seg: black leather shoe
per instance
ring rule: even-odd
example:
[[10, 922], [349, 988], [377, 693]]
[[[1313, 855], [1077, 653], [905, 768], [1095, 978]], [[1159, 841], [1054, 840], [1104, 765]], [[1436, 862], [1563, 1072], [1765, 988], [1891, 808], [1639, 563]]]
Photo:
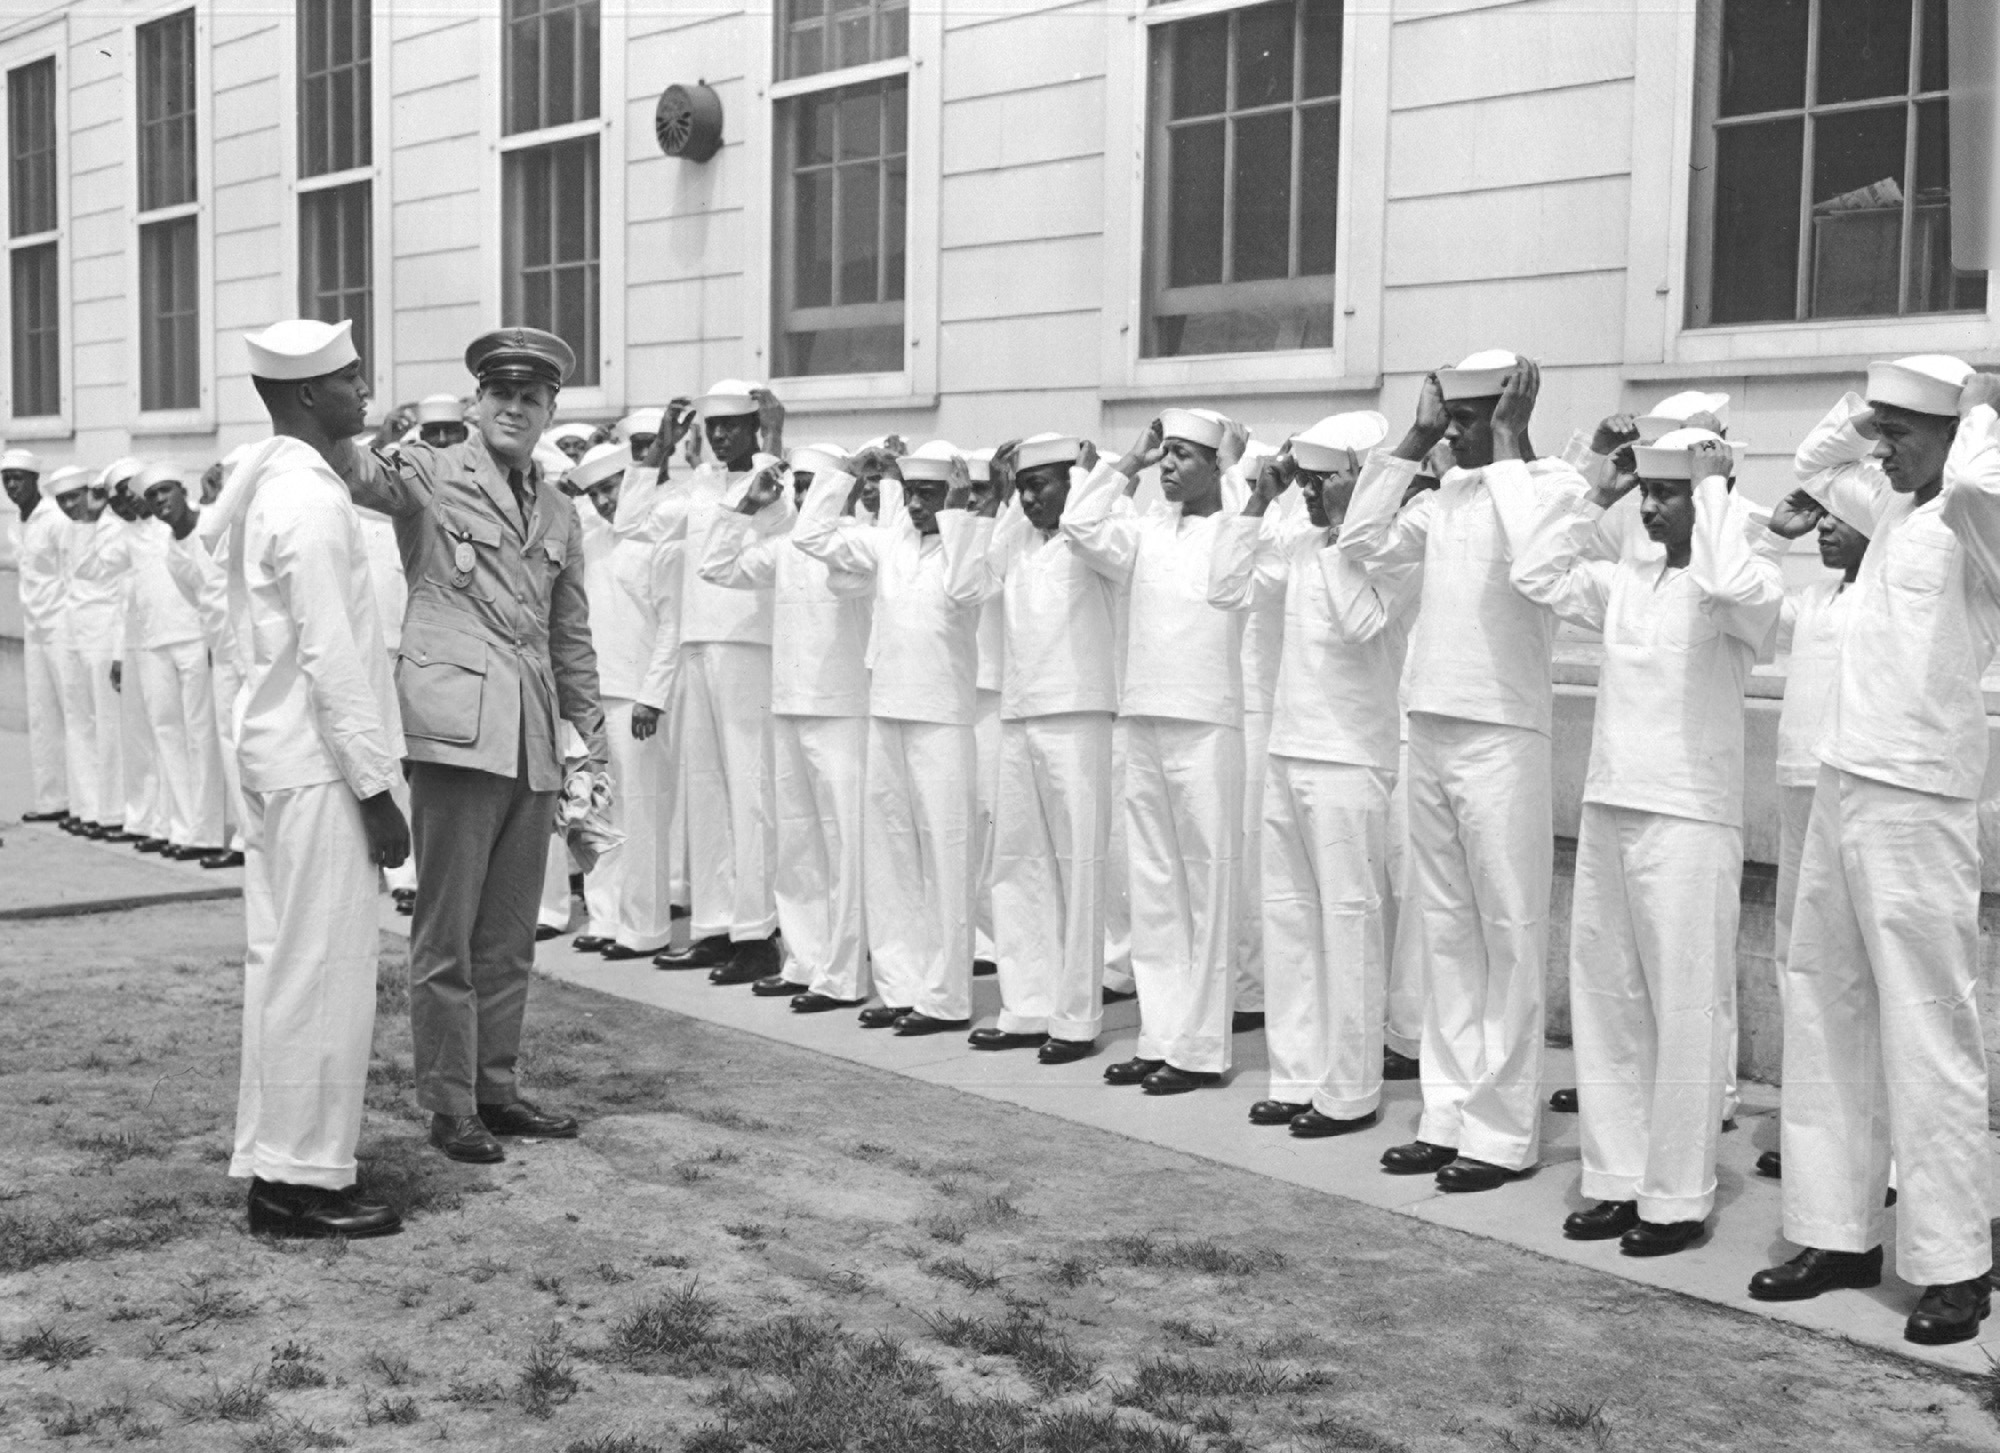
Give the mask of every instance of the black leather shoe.
[[1232, 1034], [1259, 1031], [1265, 1027], [1265, 1013], [1261, 1011], [1237, 1011], [1232, 1014], [1231, 1030]]
[[610, 942], [598, 952], [603, 960], [617, 962], [645, 959], [652, 957], [654, 951], [647, 949], [638, 949], [614, 942]]
[[1971, 1340], [1978, 1335], [1980, 1321], [1990, 1314], [1990, 1291], [1987, 1276], [1976, 1279], [1929, 1286], [1906, 1323], [1905, 1340], [1924, 1345], [1941, 1345]]
[[357, 1196], [354, 1187], [337, 1190], [253, 1178], [248, 1196], [249, 1229], [252, 1233], [291, 1238], [340, 1238], [358, 1239], [396, 1234], [403, 1228], [399, 1215], [387, 1205]]
[[1782, 1161], [1781, 1152], [1776, 1149], [1761, 1153], [1755, 1164], [1755, 1170], [1758, 1175], [1774, 1179], [1782, 1179]]
[[715, 968], [708, 978], [719, 987], [750, 983], [776, 975], [780, 972], [781, 958], [775, 933], [766, 938], [735, 942], [728, 964]]
[[539, 942], [551, 940], [560, 936], [566, 931], [562, 928], [539, 923], [535, 927], [535, 940]]
[[133, 844], [135, 851], [148, 854], [161, 854], [170, 846], [166, 840], [157, 838], [144, 838]]
[[[414, 889], [394, 889], [391, 894], [396, 913], [403, 916], [413, 916], [416, 895]], [[205, 858], [201, 864], [205, 868], [222, 865]]]
[[694, 940], [686, 950], [670, 950], [658, 954], [653, 961], [656, 967], [666, 970], [685, 970], [714, 968], [729, 962], [733, 956], [734, 947], [727, 935], [714, 935]]
[[1051, 1037], [1041, 1046], [1037, 1053], [1038, 1062], [1044, 1065], [1060, 1065], [1074, 1062], [1095, 1055], [1097, 1048], [1096, 1040], [1066, 1040]]
[[1150, 1075], [1165, 1067], [1165, 1061], [1136, 1058], [1113, 1064], [1104, 1071], [1103, 1078], [1109, 1083], [1115, 1085], [1129, 1085], [1140, 1084]]
[[1137, 998], [1136, 990], [1119, 990], [1106, 987], [1101, 992], [1102, 1002], [1107, 1004], [1132, 1001]]
[[752, 985], [752, 994], [758, 997], [792, 998], [808, 992], [809, 985], [797, 983], [786, 979], [781, 975], [770, 975], [755, 981]]
[[138, 836], [120, 827], [112, 827], [106, 829], [103, 835], [104, 841], [122, 844], [138, 841]]
[[1377, 1123], [1380, 1114], [1372, 1111], [1360, 1117], [1340, 1118], [1327, 1116], [1314, 1109], [1308, 1108], [1289, 1122], [1290, 1134], [1299, 1138], [1322, 1138], [1350, 1134], [1367, 1128]]
[[1144, 1094], [1156, 1096], [1181, 1094], [1219, 1083], [1220, 1073], [1187, 1071], [1166, 1063], [1158, 1070], [1144, 1077], [1140, 1085]]
[[1247, 1113], [1250, 1124], [1262, 1126], [1278, 1126], [1289, 1125], [1295, 1118], [1311, 1109], [1310, 1102], [1288, 1102], [1271, 1099], [1254, 1102]]
[[[241, 851], [230, 849], [202, 859], [200, 866], [205, 869], [215, 870], [244, 867], [245, 863], [244, 855]], [[414, 892], [412, 891], [410, 901], [413, 907], [414, 901]], [[400, 911], [409, 912], [409, 909], [402, 909], [399, 901], [398, 906]]]
[[62, 822], [67, 820], [69, 815], [65, 809], [43, 812], [30, 812], [22, 814], [21, 820], [25, 823], [56, 822]]
[[1871, 1289], [1881, 1284], [1883, 1251], [1879, 1246], [1866, 1252], [1841, 1252], [1809, 1247], [1783, 1265], [1762, 1270], [1752, 1276], [1747, 1293], [1752, 1299], [1766, 1301], [1790, 1301], [1810, 1299], [1835, 1289]]
[[1618, 1201], [1604, 1200], [1568, 1216], [1563, 1223], [1563, 1235], [1568, 1239], [1582, 1241], [1606, 1240], [1621, 1237], [1641, 1224], [1635, 1201]]
[[586, 953], [601, 953], [612, 945], [612, 940], [606, 936], [587, 934], [579, 934], [572, 939], [572, 946], [576, 951]]
[[1558, 1113], [1573, 1114], [1578, 1113], [1578, 1091], [1574, 1087], [1557, 1090], [1551, 1094], [1547, 1108]]
[[981, 958], [974, 958], [972, 971], [973, 977], [989, 977], [997, 975], [997, 964], [992, 960]]
[[1031, 1048], [1038, 1048], [1049, 1040], [1046, 1032], [1009, 1032], [989, 1027], [973, 1030], [968, 1038], [968, 1045], [974, 1049], [992, 1051]]
[[69, 814], [65, 814], [58, 824], [62, 831], [74, 835], [81, 834], [85, 826], [81, 820]]
[[578, 1137], [579, 1125], [574, 1117], [546, 1112], [524, 1098], [503, 1104], [481, 1104], [478, 1108], [478, 1119], [496, 1136], [569, 1139]]
[[161, 857], [174, 861], [195, 861], [217, 850], [213, 848], [190, 845], [169, 845], [161, 850]]
[[1386, 1046], [1383, 1053], [1383, 1080], [1388, 1081], [1410, 1081], [1420, 1079], [1420, 1061], [1416, 1058], [1404, 1055]]
[[857, 1018], [860, 1027], [868, 1029], [891, 1028], [902, 1018], [914, 1012], [913, 1008], [884, 1005], [877, 1005], [863, 1009]]
[[1461, 1155], [1437, 1172], [1437, 1186], [1440, 1191], [1463, 1193], [1480, 1192], [1495, 1189], [1509, 1181], [1520, 1178], [1524, 1173]]
[[1381, 1155], [1381, 1164], [1387, 1173], [1399, 1175], [1434, 1174], [1457, 1158], [1457, 1149], [1419, 1140], [1404, 1145], [1392, 1147]]
[[478, 1115], [454, 1116], [433, 1113], [429, 1137], [430, 1143], [452, 1160], [482, 1164], [502, 1162], [505, 1158], [504, 1151]]
[[1622, 1254], [1635, 1257], [1654, 1257], [1674, 1254], [1684, 1249], [1700, 1238], [1705, 1229], [1705, 1221], [1698, 1220], [1667, 1223], [1657, 1223], [1641, 1220], [1620, 1238], [1620, 1250]]
[[819, 1013], [837, 1009], [854, 1007], [866, 1003], [861, 999], [842, 999], [809, 991], [792, 998], [790, 1008], [797, 1013]]
[[916, 1037], [967, 1029], [971, 1019], [939, 1019], [913, 1011], [901, 1016], [894, 1025], [893, 1031], [897, 1036]]

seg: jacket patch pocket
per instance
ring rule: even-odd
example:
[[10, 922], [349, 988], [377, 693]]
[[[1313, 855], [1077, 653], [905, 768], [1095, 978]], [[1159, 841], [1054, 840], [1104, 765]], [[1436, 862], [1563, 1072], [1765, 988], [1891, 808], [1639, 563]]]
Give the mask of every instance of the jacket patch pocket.
[[407, 622], [398, 653], [397, 682], [405, 735], [451, 744], [468, 745], [478, 740], [483, 684], [487, 669], [487, 645], [474, 637], [429, 624]]

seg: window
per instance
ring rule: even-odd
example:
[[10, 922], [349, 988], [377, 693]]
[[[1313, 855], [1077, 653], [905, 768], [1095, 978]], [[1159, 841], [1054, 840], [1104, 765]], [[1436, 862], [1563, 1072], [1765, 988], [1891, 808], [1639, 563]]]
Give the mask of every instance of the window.
[[372, 186], [372, 33], [368, 0], [300, 0], [297, 11], [298, 66], [299, 314], [328, 322], [352, 320], [352, 340], [366, 370], [372, 368], [373, 274]]
[[188, 10], [136, 29], [138, 76], [139, 285], [141, 319], [140, 389], [142, 410], [191, 409], [200, 403], [200, 338], [196, 146], [196, 68], [194, 11]]
[[58, 415], [61, 411], [55, 60], [48, 58], [11, 70], [7, 76], [8, 128], [8, 221], [11, 321], [11, 374], [12, 414], [17, 418]]
[[1698, 62], [1689, 325], [1702, 326], [1985, 310], [1987, 276], [1951, 268], [1946, 0], [1711, 0], [1704, 8]]
[[[908, 12], [906, 0], [784, 0], [778, 11], [779, 76], [793, 84], [776, 108], [774, 360], [781, 377], [899, 371], [904, 367], [905, 275], [907, 218]], [[865, 81], [852, 74], [864, 66], [878, 73]], [[888, 76], [879, 74], [884, 63], [896, 63]]]
[[1140, 354], [1154, 357], [1328, 348], [1332, 343], [1340, 113], [1342, 10], [1340, 0], [1286, 0], [1153, 26], [1149, 59], [1144, 331]]
[[503, 33], [503, 131], [504, 299], [506, 321], [553, 332], [571, 346], [578, 360], [571, 384], [594, 387], [601, 382], [600, 309], [600, 192], [598, 139], [600, 22], [598, 0], [507, 0]]

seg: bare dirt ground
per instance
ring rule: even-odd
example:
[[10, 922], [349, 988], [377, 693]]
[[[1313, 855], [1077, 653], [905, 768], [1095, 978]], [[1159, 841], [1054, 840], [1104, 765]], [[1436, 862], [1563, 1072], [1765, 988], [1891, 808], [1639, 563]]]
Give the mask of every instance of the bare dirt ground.
[[1208, 1163], [546, 981], [536, 984], [526, 1073], [531, 1095], [588, 1117], [582, 1141], [513, 1145], [503, 1167], [457, 1167], [425, 1148], [412, 1099], [400, 946], [386, 939], [363, 1179], [407, 1209], [406, 1234], [373, 1242], [291, 1245], [251, 1238], [241, 1224], [241, 1185], [225, 1180], [239, 1027], [240, 905], [222, 903], [5, 926], [0, 958], [0, 1446], [271, 1450], [434, 1446], [583, 1453], [881, 1450], [886, 1453], [1242, 1453], [1252, 1450], [1851, 1450], [2000, 1448], [1995, 1381], [1965, 1379]]

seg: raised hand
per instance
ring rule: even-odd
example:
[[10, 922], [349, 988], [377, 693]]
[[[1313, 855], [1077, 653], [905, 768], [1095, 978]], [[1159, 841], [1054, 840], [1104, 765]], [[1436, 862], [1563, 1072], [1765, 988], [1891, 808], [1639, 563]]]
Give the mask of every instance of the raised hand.
[[1602, 456], [1610, 456], [1619, 449], [1638, 441], [1639, 433], [1635, 417], [1624, 412], [1605, 417], [1597, 426], [1590, 446], [1593, 453]]
[[1079, 443], [1077, 466], [1087, 474], [1095, 469], [1100, 459], [1100, 453], [1094, 442], [1084, 438]]
[[1718, 439], [1704, 439], [1692, 443], [1688, 449], [1691, 460], [1690, 479], [1696, 483], [1711, 477], [1721, 477], [1733, 487], [1732, 477], [1734, 461], [1733, 452], [1727, 443]]
[[1962, 389], [1959, 404], [1959, 415], [1962, 419], [1974, 408], [1983, 404], [2000, 410], [2000, 375], [1975, 371], [1967, 380]]
[[737, 508], [741, 514], [753, 515], [779, 500], [783, 495], [790, 470], [782, 461], [774, 461], [755, 472], [748, 482], [745, 493]]
[[1425, 461], [1443, 442], [1452, 423], [1443, 398], [1441, 385], [1436, 374], [1428, 374], [1420, 390], [1414, 419], [1404, 438], [1395, 451], [1396, 457], [1412, 461]]
[[1296, 476], [1296, 467], [1292, 462], [1288, 450], [1284, 453], [1264, 460], [1259, 469], [1250, 498], [1242, 512], [1249, 517], [1262, 516], [1275, 501], [1291, 486]]
[[942, 510], [961, 510], [966, 508], [971, 498], [972, 484], [968, 465], [963, 456], [953, 455], [949, 468], [946, 496]]
[[783, 405], [767, 388], [752, 389], [752, 398], [757, 402], [760, 438], [765, 452], [781, 456], [784, 452], [783, 441], [786, 412]]
[[1826, 512], [1824, 507], [1812, 496], [1801, 490], [1791, 493], [1774, 508], [1768, 526], [1771, 532], [1787, 539], [1796, 539], [1817, 528]]
[[1217, 450], [1218, 468], [1223, 471], [1234, 468], [1242, 459], [1246, 451], [1251, 432], [1249, 426], [1230, 418], [1225, 424], [1223, 436]]
[[[1493, 416], [1492, 424], [1496, 445], [1496, 458], [1509, 457], [1519, 450], [1525, 458], [1525, 441], [1539, 389], [1539, 367], [1533, 360], [1523, 357], [1505, 379]], [[1503, 440], [1516, 448], [1503, 450], [1498, 447]]]
[[1164, 446], [1163, 426], [1160, 419], [1155, 417], [1120, 462], [1119, 471], [1129, 479], [1135, 479], [1144, 470], [1156, 464], [1160, 459]]

